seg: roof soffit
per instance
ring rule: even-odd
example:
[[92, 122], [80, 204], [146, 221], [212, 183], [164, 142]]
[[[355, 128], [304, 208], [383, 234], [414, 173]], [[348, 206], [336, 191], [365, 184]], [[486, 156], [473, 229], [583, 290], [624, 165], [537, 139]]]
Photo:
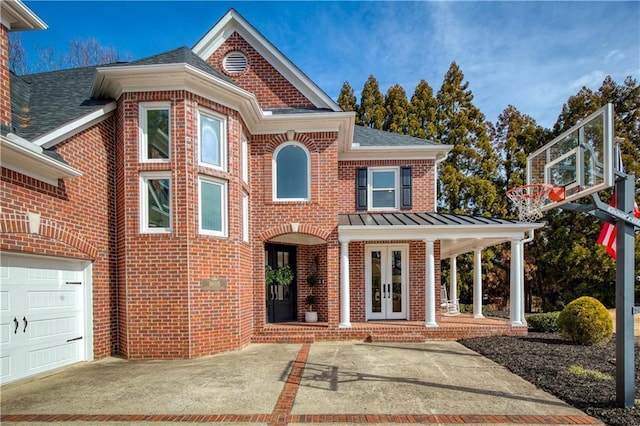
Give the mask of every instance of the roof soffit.
[[224, 80], [184, 63], [177, 64], [97, 67], [97, 75], [91, 92], [94, 97], [110, 97], [116, 99], [124, 92], [139, 91], [186, 90], [217, 102], [239, 112], [252, 134], [277, 134], [292, 130], [298, 132], [339, 131], [339, 144], [351, 144], [355, 116], [351, 113], [339, 112], [320, 112], [293, 114], [266, 114], [260, 107], [255, 95]]
[[192, 51], [206, 61], [235, 31], [248, 43], [269, 63], [318, 108], [325, 108], [340, 112], [339, 106], [296, 66], [263, 36], [235, 10], [231, 9], [196, 43]]
[[47, 24], [43, 21], [21, 1], [11, 0], [3, 0], [0, 4], [0, 21], [9, 31], [32, 30], [43, 30], [48, 28]]

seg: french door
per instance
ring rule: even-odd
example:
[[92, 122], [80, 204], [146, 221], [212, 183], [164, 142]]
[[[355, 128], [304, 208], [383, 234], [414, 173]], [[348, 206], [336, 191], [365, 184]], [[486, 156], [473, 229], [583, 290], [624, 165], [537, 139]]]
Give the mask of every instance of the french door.
[[370, 245], [365, 247], [366, 268], [365, 272], [366, 294], [366, 320], [385, 319], [407, 319], [408, 294], [407, 289], [408, 265], [408, 245]]

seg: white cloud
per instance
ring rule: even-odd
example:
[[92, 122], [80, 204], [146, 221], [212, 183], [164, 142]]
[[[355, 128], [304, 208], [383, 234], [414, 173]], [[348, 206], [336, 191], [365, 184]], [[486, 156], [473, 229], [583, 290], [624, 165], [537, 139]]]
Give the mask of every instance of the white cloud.
[[604, 60], [605, 63], [610, 63], [622, 61], [624, 58], [625, 60], [625, 54], [622, 52], [618, 50], [611, 50], [606, 56]]
[[580, 90], [583, 86], [590, 88], [599, 87], [607, 75], [602, 70], [594, 70], [575, 79], [568, 84], [568, 89], [572, 92], [576, 92]]

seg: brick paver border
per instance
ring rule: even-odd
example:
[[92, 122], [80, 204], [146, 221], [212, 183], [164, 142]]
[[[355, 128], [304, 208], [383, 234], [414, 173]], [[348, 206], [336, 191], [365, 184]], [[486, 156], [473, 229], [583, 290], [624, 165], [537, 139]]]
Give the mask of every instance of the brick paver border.
[[417, 424], [501, 424], [588, 425], [603, 424], [598, 420], [587, 415], [464, 415], [418, 414], [395, 415], [389, 414], [312, 414], [292, 415], [291, 411], [303, 376], [311, 345], [307, 342], [301, 348], [294, 362], [272, 413], [268, 414], [225, 414], [191, 415], [169, 414], [141, 415], [117, 415], [105, 414], [97, 415], [75, 414], [0, 414], [0, 422], [93, 422], [97, 423], [108, 422], [162, 422], [191, 423], [266, 423], [270, 426], [283, 426], [289, 423], [305, 423], [314, 424], [337, 423], [374, 424], [378, 423]]

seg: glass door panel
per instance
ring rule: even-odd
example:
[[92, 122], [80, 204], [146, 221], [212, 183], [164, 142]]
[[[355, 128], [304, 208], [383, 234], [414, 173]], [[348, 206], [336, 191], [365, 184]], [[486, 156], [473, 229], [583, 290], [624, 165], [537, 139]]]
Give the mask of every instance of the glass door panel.
[[404, 245], [394, 245], [392, 246], [367, 246], [365, 250], [366, 254], [365, 276], [366, 284], [366, 319], [407, 319], [407, 279], [408, 247]]

